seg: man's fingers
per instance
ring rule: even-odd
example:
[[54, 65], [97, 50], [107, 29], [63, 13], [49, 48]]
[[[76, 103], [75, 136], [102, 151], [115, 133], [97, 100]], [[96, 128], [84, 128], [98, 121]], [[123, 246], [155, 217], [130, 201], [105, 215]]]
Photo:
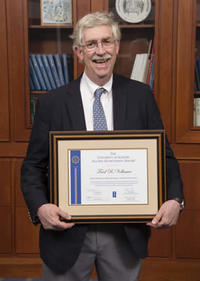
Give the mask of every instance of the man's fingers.
[[62, 210], [63, 209], [58, 209], [58, 214], [62, 221], [62, 219], [68, 220], [71, 220], [71, 216], [67, 213]]
[[147, 225], [156, 228], [166, 228], [172, 226], [176, 224], [179, 216], [180, 210], [180, 205], [174, 200], [168, 200], [162, 205], [157, 214], [153, 219], [151, 222], [147, 223]]
[[62, 230], [70, 228], [75, 225], [73, 224], [75, 223], [68, 223], [63, 220], [71, 220], [71, 216], [66, 212], [57, 206], [53, 204], [43, 204], [38, 210], [38, 215], [42, 224], [45, 229], [54, 230]]
[[58, 225], [57, 226], [57, 230], [60, 230], [72, 228], [74, 225], [74, 223], [68, 223], [60, 221]]

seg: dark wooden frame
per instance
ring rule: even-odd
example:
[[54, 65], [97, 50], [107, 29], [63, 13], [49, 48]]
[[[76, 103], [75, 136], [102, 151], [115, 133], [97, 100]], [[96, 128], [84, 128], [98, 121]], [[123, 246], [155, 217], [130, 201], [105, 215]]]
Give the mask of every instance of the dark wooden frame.
[[[73, 221], [81, 223], [95, 222], [145, 222], [151, 220], [155, 216], [163, 202], [166, 200], [166, 181], [165, 138], [165, 134], [164, 130], [132, 131], [128, 131], [95, 132], [78, 132], [74, 131], [66, 132], [60, 132], [50, 131], [50, 178], [51, 202], [69, 211]], [[65, 154], [66, 150], [73, 150], [76, 145], [77, 141], [85, 141], [83, 149], [90, 150], [91, 148], [91, 139], [95, 144], [95, 149], [101, 149], [97, 147], [105, 146], [105, 150], [112, 150], [115, 141], [120, 141], [120, 147], [116, 145], [116, 149], [126, 149], [124, 140], [137, 140], [137, 146], [141, 142], [141, 148], [139, 145], [139, 149], [143, 148], [148, 150], [147, 163], [148, 185], [147, 183], [148, 193], [148, 202], [147, 204], [131, 205], [133, 211], [133, 215], [130, 211], [129, 204], [121, 204], [107, 205], [103, 204], [87, 205], [70, 205], [69, 200], [69, 188], [70, 186], [67, 172], [63, 175], [66, 181], [66, 186], [63, 182], [59, 182], [60, 174], [60, 167], [64, 167], [63, 159], [60, 158], [58, 149], [61, 142], [63, 142], [65, 146], [62, 155]], [[152, 171], [150, 155], [153, 151], [154, 154], [154, 165], [156, 165]], [[134, 141], [128, 149], [136, 149]], [[151, 178], [151, 171], [156, 174], [157, 174], [156, 178]], [[152, 146], [155, 139], [154, 150], [150, 147], [150, 143]], [[81, 151], [83, 146], [79, 142], [79, 148]], [[112, 144], [105, 141], [112, 140]], [[147, 147], [144, 145], [145, 139]], [[64, 192], [66, 196], [62, 196]], [[142, 205], [142, 213], [141, 210], [141, 205]], [[143, 208], [145, 211], [143, 214]]]

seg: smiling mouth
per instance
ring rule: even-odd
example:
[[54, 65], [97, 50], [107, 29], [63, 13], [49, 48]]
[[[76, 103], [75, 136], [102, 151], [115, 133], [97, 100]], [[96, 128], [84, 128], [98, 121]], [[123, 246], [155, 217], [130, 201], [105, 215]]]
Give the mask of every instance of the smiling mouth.
[[94, 63], [101, 64], [105, 63], [111, 59], [110, 57], [106, 58], [101, 58], [95, 59], [95, 58], [92, 60]]

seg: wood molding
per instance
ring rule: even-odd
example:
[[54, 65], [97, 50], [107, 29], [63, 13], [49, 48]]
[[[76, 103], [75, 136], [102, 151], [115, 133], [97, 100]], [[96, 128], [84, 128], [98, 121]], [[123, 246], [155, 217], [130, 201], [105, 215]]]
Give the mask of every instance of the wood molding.
[[[1, 222], [0, 227], [0, 238], [1, 236], [0, 245], [0, 255], [3, 254], [11, 255], [12, 253], [12, 210], [11, 210], [12, 208], [8, 206], [0, 206], [0, 218]], [[1, 269], [0, 271], [1, 273]]]
[[0, 158], [23, 158], [25, 157], [28, 145], [28, 143], [0, 143]]
[[200, 274], [200, 261], [188, 260], [189, 261], [179, 260], [177, 261], [161, 259], [147, 259], [143, 261], [143, 266], [141, 274], [139, 281], [162, 281], [166, 280], [181, 281], [197, 281]]
[[8, 48], [6, 18], [6, 4], [5, 0], [0, 0], [0, 16], [1, 20], [0, 29], [1, 38], [0, 45], [0, 59], [1, 63], [0, 72], [0, 83], [1, 87], [0, 104], [0, 141], [9, 141], [10, 139], [10, 130], [9, 109], [9, 92], [8, 71], [8, 54], [7, 50]]
[[[172, 280], [179, 281], [198, 280], [197, 278], [200, 274], [200, 261], [196, 260], [189, 260], [185, 261], [181, 259], [177, 261], [162, 259], [152, 259], [148, 258], [143, 261], [143, 265], [142, 270], [139, 281], [157, 281]], [[12, 258], [0, 257], [0, 270], [2, 278], [41, 278], [41, 265], [42, 263], [40, 257], [24, 257]], [[92, 280], [97, 278], [95, 269], [94, 268], [92, 275]]]
[[12, 134], [12, 138], [16, 141], [27, 141], [29, 138], [30, 130], [26, 130], [26, 107], [25, 82], [26, 78], [25, 73], [25, 49], [24, 32], [25, 30], [24, 17], [26, 14], [24, 10], [24, 6], [25, 0], [20, 0], [16, 1], [10, 0], [6, 0], [7, 14], [7, 27], [8, 41], [9, 63], [9, 74], [11, 101], [11, 116], [12, 124], [11, 128]]
[[174, 10], [174, 0], [163, 0], [159, 1], [156, 1], [156, 15], [157, 13], [156, 22], [157, 20], [155, 33], [156, 47], [156, 55], [155, 86], [155, 93], [159, 108], [161, 113], [164, 126], [167, 132], [168, 137], [171, 142], [172, 138], [172, 119], [171, 119], [173, 107], [171, 106], [172, 102], [173, 84], [172, 67], [174, 58], [173, 53], [174, 40], [173, 36]]
[[0, 267], [1, 277], [6, 278], [40, 278], [42, 274], [41, 271], [41, 264], [42, 264], [41, 260], [38, 256], [36, 257], [29, 257], [31, 256], [23, 257], [1, 257], [0, 255]]
[[198, 143], [196, 144], [171, 144], [171, 146], [175, 155], [178, 160], [193, 160], [200, 161], [200, 152], [199, 145]]
[[105, 11], [107, 10], [108, 12], [108, 2], [107, 0], [99, 1], [95, 0], [91, 0], [91, 12], [100, 11]]

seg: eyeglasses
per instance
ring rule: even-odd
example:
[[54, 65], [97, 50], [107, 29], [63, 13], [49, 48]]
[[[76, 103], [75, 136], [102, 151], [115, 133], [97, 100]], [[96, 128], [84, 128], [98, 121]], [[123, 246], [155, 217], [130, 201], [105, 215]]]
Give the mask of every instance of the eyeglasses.
[[79, 46], [84, 47], [89, 51], [92, 51], [99, 47], [99, 44], [101, 44], [101, 47], [105, 49], [108, 49], [113, 47], [114, 43], [115, 41], [117, 41], [112, 38], [105, 38], [100, 41], [96, 41], [96, 40], [89, 41], [82, 45]]

